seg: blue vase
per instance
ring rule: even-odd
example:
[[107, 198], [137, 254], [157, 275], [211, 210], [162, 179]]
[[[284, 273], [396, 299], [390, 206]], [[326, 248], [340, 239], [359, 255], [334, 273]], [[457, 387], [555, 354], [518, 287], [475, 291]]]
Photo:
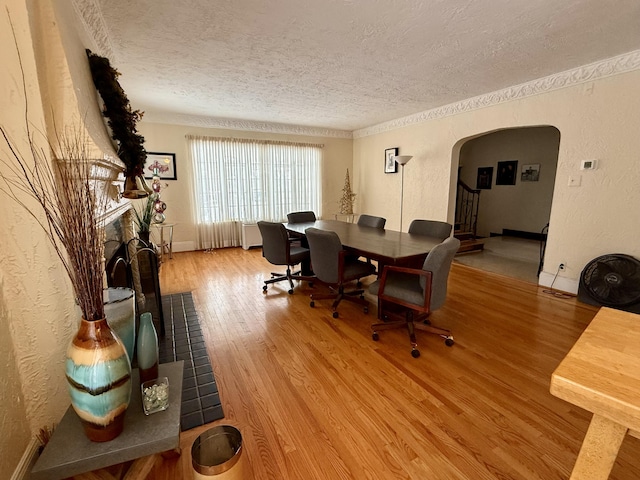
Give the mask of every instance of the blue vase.
[[137, 359], [140, 376], [140, 383], [158, 378], [159, 351], [158, 350], [158, 340], [156, 331], [151, 313], [146, 312], [140, 315], [140, 324], [138, 332], [137, 345]]
[[131, 391], [131, 368], [124, 344], [113, 332], [105, 319], [88, 321], [83, 318], [79, 329], [68, 348], [66, 362], [66, 373], [72, 405], [83, 425], [86, 435], [91, 441], [102, 442], [111, 440], [119, 435], [123, 430], [125, 413], [130, 401]]

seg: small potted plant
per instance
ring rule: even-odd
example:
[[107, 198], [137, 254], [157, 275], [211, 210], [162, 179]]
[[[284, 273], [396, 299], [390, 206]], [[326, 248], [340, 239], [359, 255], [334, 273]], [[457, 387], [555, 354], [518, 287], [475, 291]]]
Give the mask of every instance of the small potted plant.
[[159, 196], [158, 193], [153, 193], [146, 198], [146, 200], [142, 203], [141, 208], [133, 208], [137, 228], [138, 238], [144, 242], [145, 246], [149, 246], [150, 238], [150, 230], [156, 210], [155, 209], [155, 205], [156, 201]]

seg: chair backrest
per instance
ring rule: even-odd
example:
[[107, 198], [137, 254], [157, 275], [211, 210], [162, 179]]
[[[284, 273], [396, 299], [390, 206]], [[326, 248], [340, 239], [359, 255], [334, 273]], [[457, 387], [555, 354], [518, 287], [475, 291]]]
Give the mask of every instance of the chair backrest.
[[288, 265], [289, 259], [289, 241], [287, 231], [283, 224], [272, 222], [261, 221], [257, 222], [262, 238], [262, 246], [263, 256], [271, 263], [275, 265]]
[[408, 233], [428, 236], [437, 238], [444, 240], [449, 237], [450, 237], [452, 229], [452, 225], [446, 222], [416, 219], [411, 222]]
[[384, 229], [386, 221], [386, 219], [382, 217], [373, 216], [365, 214], [359, 216], [357, 224], [361, 226], [366, 226], [380, 229]]
[[[441, 307], [445, 302], [447, 291], [448, 277], [453, 259], [460, 246], [460, 241], [454, 237], [449, 237], [430, 251], [425, 260], [423, 266], [423, 270], [432, 271], [430, 308], [432, 311]], [[420, 281], [423, 291], [426, 286], [426, 281], [425, 277], [421, 277]]]
[[288, 223], [299, 223], [316, 222], [316, 216], [313, 211], [301, 211], [299, 212], [293, 212], [287, 214]]
[[309, 245], [311, 262], [313, 271], [319, 280], [326, 283], [335, 284], [339, 283], [339, 257], [343, 247], [337, 234], [332, 231], [323, 230], [311, 227], [305, 230], [305, 234]]

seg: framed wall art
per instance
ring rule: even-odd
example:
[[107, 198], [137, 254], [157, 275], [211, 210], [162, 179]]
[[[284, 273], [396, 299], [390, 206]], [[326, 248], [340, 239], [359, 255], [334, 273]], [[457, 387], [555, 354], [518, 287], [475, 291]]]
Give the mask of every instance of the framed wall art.
[[392, 158], [398, 155], [398, 146], [393, 148], [389, 148], [385, 149], [385, 160], [384, 173], [397, 173], [397, 162]]
[[147, 152], [147, 156], [144, 167], [144, 178], [151, 179], [156, 172], [161, 180], [177, 180], [175, 153]]
[[535, 182], [539, 181], [540, 164], [527, 164], [522, 166], [521, 173], [521, 181], [523, 182], [527, 181], [531, 182]]
[[517, 167], [518, 161], [503, 161], [498, 163], [496, 179], [496, 185], [515, 185], [516, 181]]
[[476, 189], [491, 189], [492, 185], [493, 167], [479, 167], [477, 173], [477, 180]]

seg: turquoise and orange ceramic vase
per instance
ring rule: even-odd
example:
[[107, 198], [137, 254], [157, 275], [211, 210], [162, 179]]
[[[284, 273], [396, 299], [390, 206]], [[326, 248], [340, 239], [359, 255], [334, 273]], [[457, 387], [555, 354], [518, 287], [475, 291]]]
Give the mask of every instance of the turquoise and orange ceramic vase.
[[112, 330], [105, 319], [89, 321], [82, 318], [80, 327], [67, 351], [66, 371], [72, 406], [82, 422], [86, 436], [92, 441], [99, 442], [109, 441], [117, 437], [123, 430], [125, 413], [130, 401], [131, 391], [131, 368], [124, 344]]

